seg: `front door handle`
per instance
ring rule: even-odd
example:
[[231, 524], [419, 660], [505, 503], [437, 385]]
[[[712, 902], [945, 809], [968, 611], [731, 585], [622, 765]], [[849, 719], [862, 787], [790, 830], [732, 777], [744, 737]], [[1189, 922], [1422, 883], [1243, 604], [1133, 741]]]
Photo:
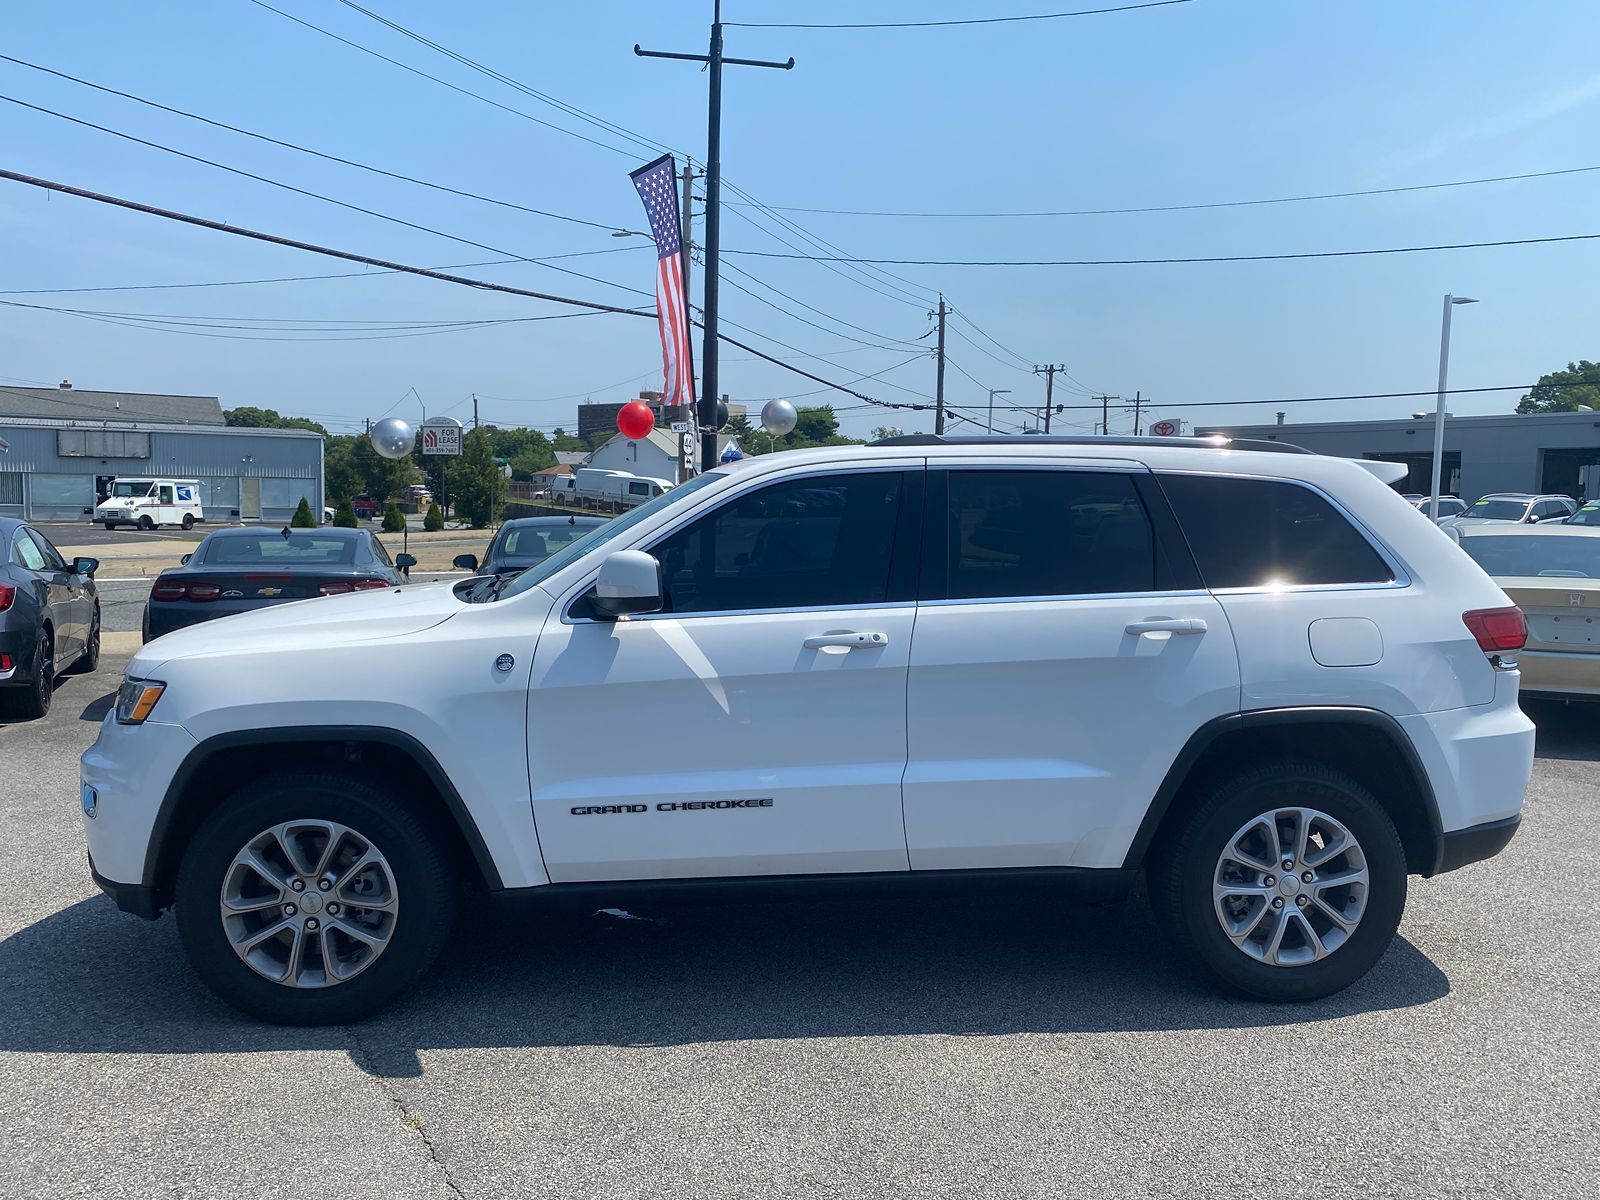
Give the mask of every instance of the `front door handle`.
[[820, 635], [807, 638], [803, 644], [805, 648], [815, 650], [833, 648], [849, 649], [882, 647], [888, 645], [888, 637], [884, 632], [845, 632]]
[[1147, 633], [1165, 632], [1176, 635], [1199, 635], [1206, 632], [1207, 626], [1203, 619], [1191, 618], [1152, 618], [1140, 621], [1132, 622], [1125, 626], [1125, 633], [1133, 635], [1141, 635]]

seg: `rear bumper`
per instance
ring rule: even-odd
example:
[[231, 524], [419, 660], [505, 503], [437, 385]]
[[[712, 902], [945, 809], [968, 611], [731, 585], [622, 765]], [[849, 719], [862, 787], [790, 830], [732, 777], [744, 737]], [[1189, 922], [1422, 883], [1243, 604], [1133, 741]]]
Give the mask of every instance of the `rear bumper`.
[[1553, 652], [1526, 648], [1517, 654], [1521, 678], [1521, 691], [1524, 696], [1571, 696], [1600, 698], [1600, 654], [1579, 652]]
[[0, 687], [31, 685], [37, 638], [36, 632], [30, 628], [6, 629], [0, 627], [0, 651], [10, 656], [13, 664], [9, 671], [0, 671]]
[[1521, 825], [1521, 813], [1511, 817], [1445, 833], [1443, 837], [1439, 872], [1450, 871], [1492, 857], [1507, 846]]
[[120, 910], [147, 920], [156, 920], [162, 912], [157, 900], [155, 888], [141, 884], [132, 884], [115, 881], [103, 876], [96, 868], [91, 854], [90, 859], [91, 875], [97, 886], [112, 899]]

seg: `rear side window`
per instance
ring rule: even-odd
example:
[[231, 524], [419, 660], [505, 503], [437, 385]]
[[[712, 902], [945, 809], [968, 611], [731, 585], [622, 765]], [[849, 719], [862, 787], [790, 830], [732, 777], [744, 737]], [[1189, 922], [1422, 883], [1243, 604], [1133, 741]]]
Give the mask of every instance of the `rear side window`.
[[958, 599], [1066, 596], [1156, 591], [1155, 541], [1149, 519], [1129, 477], [1115, 473], [1017, 469], [949, 470], [944, 490], [944, 506], [929, 505], [922, 594], [924, 599]]
[[18, 530], [14, 537], [14, 557], [18, 564], [29, 570], [42, 571], [46, 569], [46, 560], [40, 549], [33, 541], [26, 530]]
[[1252, 588], [1276, 586], [1378, 583], [1391, 581], [1394, 573], [1364, 536], [1328, 502], [1307, 487], [1285, 482], [1198, 475], [1160, 475], [1159, 480], [1170, 501], [1208, 588]]

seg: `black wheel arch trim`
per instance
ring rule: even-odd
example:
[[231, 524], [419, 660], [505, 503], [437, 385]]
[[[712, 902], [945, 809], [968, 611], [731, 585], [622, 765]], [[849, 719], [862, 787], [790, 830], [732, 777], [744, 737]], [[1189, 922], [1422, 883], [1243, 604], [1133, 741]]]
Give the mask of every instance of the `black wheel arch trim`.
[[1174, 800], [1202, 755], [1221, 737], [1240, 730], [1314, 724], [1361, 725], [1378, 730], [1391, 742], [1406, 764], [1420, 793], [1429, 827], [1430, 852], [1427, 863], [1419, 864], [1421, 876], [1430, 877], [1445, 869], [1445, 841], [1437, 800], [1430, 779], [1409, 737], [1393, 716], [1376, 709], [1356, 706], [1307, 706], [1252, 710], [1222, 715], [1199, 727], [1171, 764], [1131, 843], [1123, 864], [1126, 869], [1141, 866]]
[[188, 785], [200, 768], [218, 753], [237, 748], [282, 743], [300, 744], [308, 741], [377, 743], [405, 752], [416, 762], [444, 801], [489, 891], [501, 891], [505, 885], [478, 827], [449, 776], [422, 742], [406, 733], [384, 727], [342, 726], [289, 726], [231, 732], [213, 736], [200, 743], [188, 753], [170, 781], [152, 827], [142, 877], [144, 887], [158, 889], [160, 871], [174, 819]]

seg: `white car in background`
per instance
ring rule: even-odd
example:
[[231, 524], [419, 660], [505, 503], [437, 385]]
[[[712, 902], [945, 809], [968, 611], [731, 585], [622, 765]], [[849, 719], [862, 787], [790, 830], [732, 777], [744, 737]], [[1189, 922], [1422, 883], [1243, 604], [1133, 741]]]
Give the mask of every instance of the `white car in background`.
[[1534, 728], [1517, 706], [1523, 615], [1451, 539], [1436, 536], [1379, 477], [1391, 468], [1224, 440], [916, 436], [752, 458], [705, 473], [588, 533], [496, 590], [474, 581], [337, 595], [198, 626], [148, 643], [134, 658], [81, 770], [84, 822], [94, 878], [126, 910], [151, 918], [172, 906], [192, 966], [227, 1002], [265, 1019], [302, 1024], [355, 1021], [413, 986], [453, 935], [455, 911], [485, 892], [633, 903], [688, 887], [849, 889], [1009, 880], [1109, 892], [1144, 877], [1167, 936], [1208, 977], [1242, 995], [1277, 1001], [1323, 998], [1366, 974], [1391, 944], [1413, 875], [1432, 876], [1497, 853], [1516, 832], [1533, 757]]

